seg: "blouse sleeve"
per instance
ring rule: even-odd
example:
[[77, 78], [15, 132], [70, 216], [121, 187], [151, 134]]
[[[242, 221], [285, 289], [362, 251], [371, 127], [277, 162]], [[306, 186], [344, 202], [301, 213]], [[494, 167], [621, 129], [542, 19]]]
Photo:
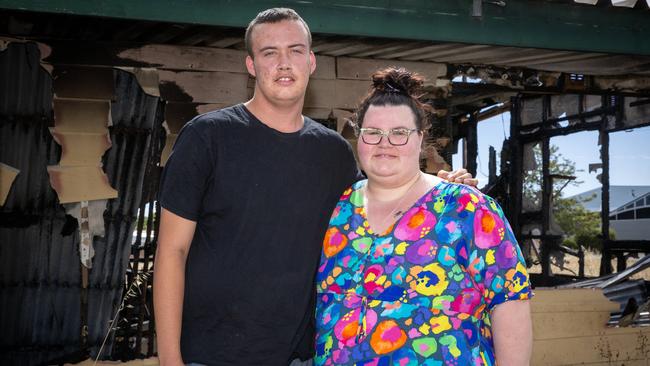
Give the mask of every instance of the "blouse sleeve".
[[467, 269], [475, 284], [482, 291], [488, 310], [505, 301], [516, 300], [523, 300], [532, 297], [532, 292], [524, 258], [511, 228], [499, 204], [491, 197], [477, 193], [477, 203], [472, 218], [472, 237]]

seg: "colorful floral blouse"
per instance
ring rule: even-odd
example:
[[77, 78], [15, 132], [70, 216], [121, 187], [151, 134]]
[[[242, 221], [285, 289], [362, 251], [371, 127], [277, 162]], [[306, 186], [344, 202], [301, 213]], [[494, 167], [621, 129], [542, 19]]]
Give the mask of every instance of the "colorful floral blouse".
[[316, 365], [495, 365], [489, 313], [494, 306], [508, 300], [527, 299], [532, 295], [525, 264], [513, 234], [499, 205], [491, 198], [463, 185], [441, 182], [424, 195], [391, 227], [382, 236], [372, 232], [365, 215], [363, 189], [367, 181], [360, 181], [344, 192], [332, 215], [324, 241], [323, 250], [317, 275], [316, 342]]

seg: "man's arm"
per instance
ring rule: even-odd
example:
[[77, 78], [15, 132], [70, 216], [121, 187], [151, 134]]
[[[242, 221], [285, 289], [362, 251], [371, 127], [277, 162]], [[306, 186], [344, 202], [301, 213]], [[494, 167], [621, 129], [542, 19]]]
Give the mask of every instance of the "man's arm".
[[154, 305], [157, 334], [157, 347], [161, 366], [176, 365], [184, 365], [180, 350], [180, 340], [185, 279], [185, 269], [187, 257], [197, 223], [181, 217], [163, 208], [162, 211], [154, 269]]
[[527, 300], [514, 300], [505, 302], [495, 306], [491, 313], [493, 341], [495, 349], [495, 354], [496, 360], [499, 366], [520, 366], [529, 365], [532, 352], [532, 343], [533, 339], [531, 313], [530, 312], [530, 302]]

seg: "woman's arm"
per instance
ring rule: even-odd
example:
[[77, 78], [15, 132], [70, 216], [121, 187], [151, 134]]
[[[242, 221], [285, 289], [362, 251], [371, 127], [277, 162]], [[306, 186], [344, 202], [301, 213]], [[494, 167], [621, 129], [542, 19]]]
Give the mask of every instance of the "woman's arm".
[[527, 300], [511, 300], [495, 306], [491, 313], [492, 329], [493, 339], [496, 359], [499, 366], [520, 366], [529, 365], [532, 352], [532, 343], [533, 339], [532, 324], [530, 309], [530, 302]]

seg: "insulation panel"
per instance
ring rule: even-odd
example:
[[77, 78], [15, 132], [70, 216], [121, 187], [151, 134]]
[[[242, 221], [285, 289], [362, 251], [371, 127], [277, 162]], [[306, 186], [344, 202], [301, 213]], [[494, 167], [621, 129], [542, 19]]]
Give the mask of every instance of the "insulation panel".
[[0, 163], [0, 206], [3, 206], [5, 202], [15, 178], [19, 174], [19, 170], [6, 164]]
[[106, 100], [81, 100], [59, 99], [54, 99], [53, 103], [55, 119], [55, 125], [58, 132], [94, 133], [103, 134], [108, 133], [107, 127], [110, 123], [111, 119], [110, 114], [110, 102]]
[[48, 166], [47, 168], [50, 178], [50, 183], [57, 193], [59, 198], [60, 203], [68, 203], [95, 200], [117, 198], [117, 191], [109, 185], [108, 178], [99, 166]]

